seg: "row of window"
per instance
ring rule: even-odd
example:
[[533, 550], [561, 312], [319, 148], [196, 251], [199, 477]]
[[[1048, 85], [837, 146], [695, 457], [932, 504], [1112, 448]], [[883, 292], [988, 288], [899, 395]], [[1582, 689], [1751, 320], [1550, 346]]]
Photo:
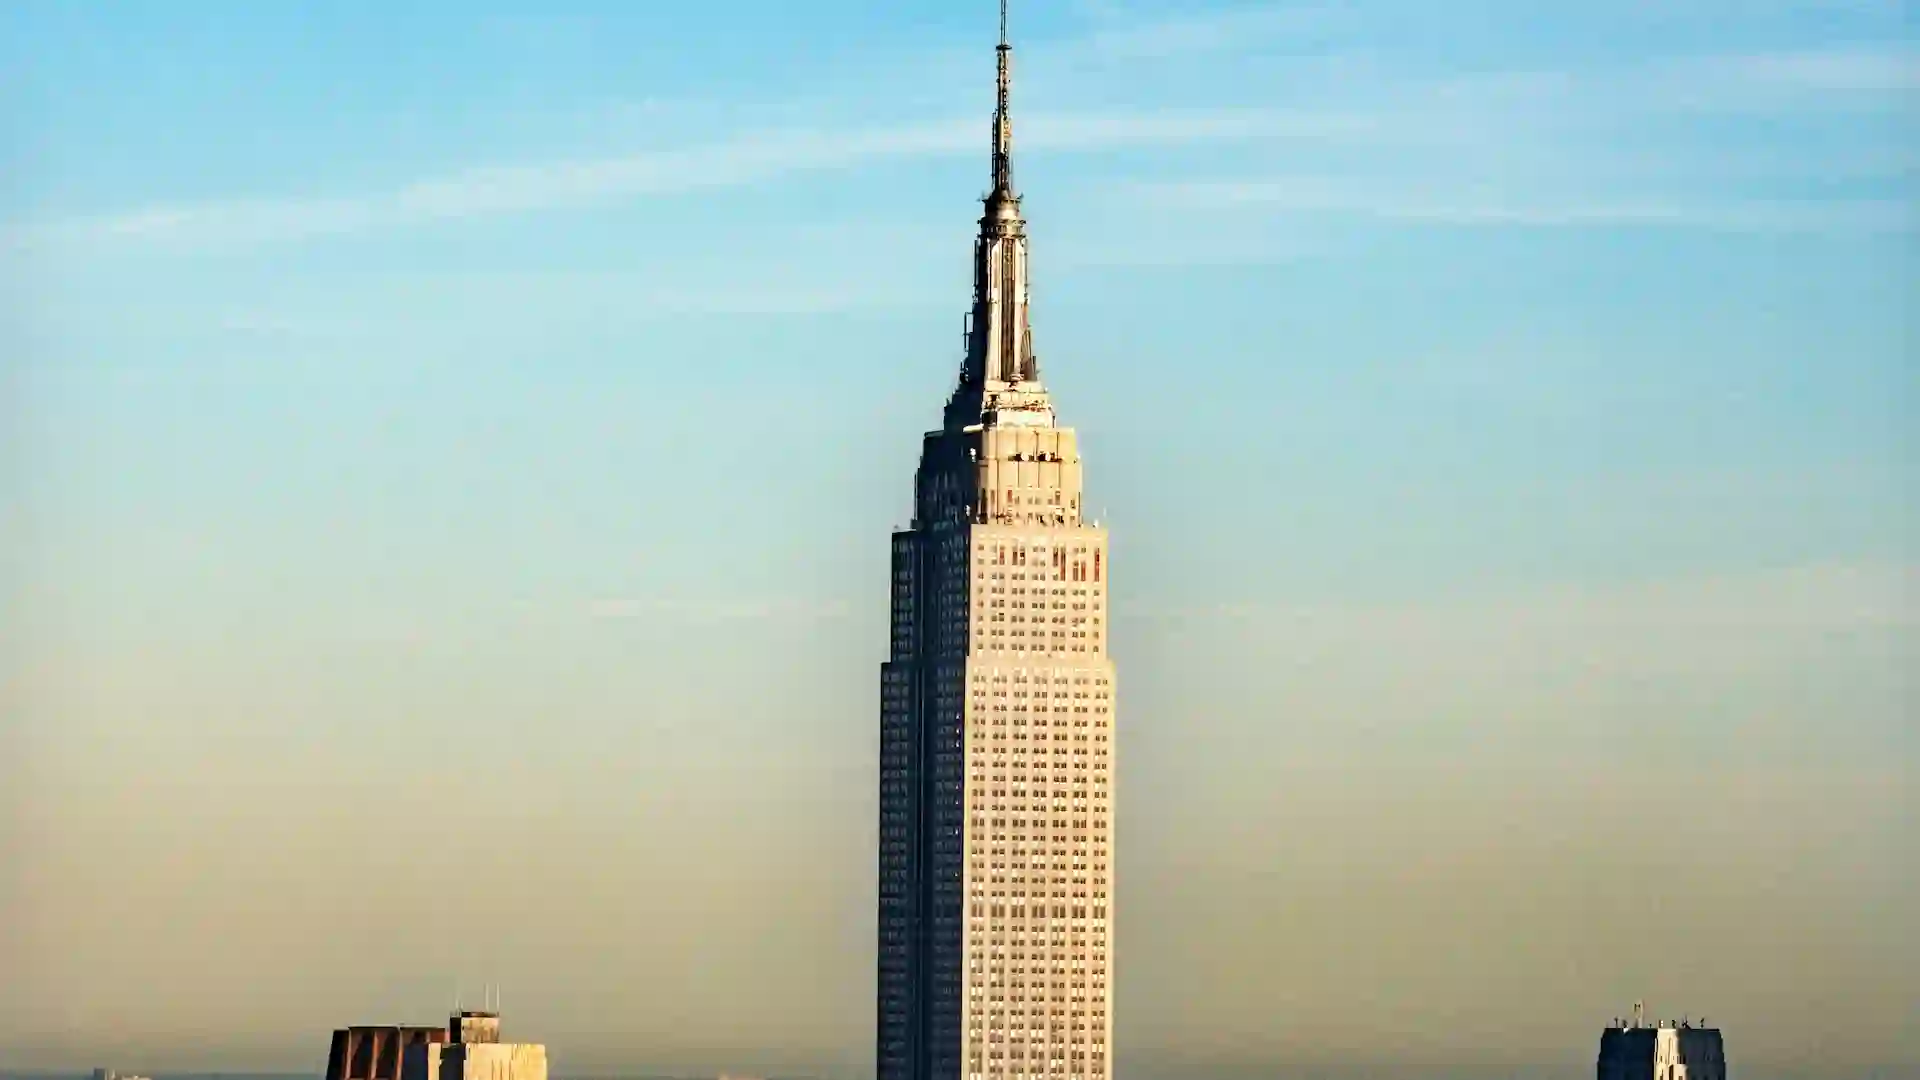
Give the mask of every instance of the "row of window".
[[[1050, 678], [1043, 674], [1037, 673], [1030, 678], [1025, 675], [997, 675], [990, 678], [978, 673], [973, 678], [973, 697], [978, 698], [986, 694], [990, 687], [996, 697], [1029, 697], [1044, 698], [1071, 687], [1084, 688], [1072, 691], [1071, 697], [1080, 698], [1106, 698], [1107, 681], [1086, 676], [1069, 677], [1062, 673]], [[1013, 688], [1010, 695], [1007, 689], [1009, 683]], [[1091, 685], [1094, 689], [1083, 689]]]
[[[1002, 835], [1001, 830], [1011, 829], [1024, 834], [1030, 829], [1045, 829], [1083, 831], [1091, 825], [1104, 828], [1108, 819], [1083, 813], [1069, 818], [1062, 818], [1016, 807], [988, 807], [977, 804], [969, 822], [977, 837], [992, 829], [996, 838]], [[999, 816], [988, 817], [990, 811]]]
[[[1071, 734], [1066, 723], [1052, 725], [1058, 730], [1050, 737], [1044, 732], [1030, 734], [1024, 730], [1007, 731], [1004, 722], [992, 725], [1000, 730], [978, 732], [974, 741], [976, 769], [978, 765], [979, 752], [989, 748], [1000, 754], [1011, 742], [1015, 751], [1029, 749], [1034, 756], [1046, 756], [1051, 742], [1054, 754], [1081, 757], [1093, 756], [1106, 761], [1108, 736], [1104, 725], [1090, 724], [1086, 719], [1076, 719], [1071, 726], [1077, 728], [1096, 727], [1096, 732]], [[1034, 727], [1048, 727], [1043, 721], [1034, 723]], [[1013, 727], [1023, 729], [1027, 726], [1018, 722]]]
[[[1050, 875], [1037, 863], [1030, 874], [1013, 873], [1011, 887], [988, 887], [1005, 885], [1006, 874], [988, 874], [975, 867], [969, 892], [977, 900], [1005, 901], [1010, 898], [1014, 902], [1030, 901], [1040, 904], [1050, 899], [1064, 902], [1071, 899], [1084, 905], [1091, 889], [1095, 902], [1105, 902], [1105, 866], [1077, 866], [1069, 879], [1063, 863], [1060, 870]], [[1035, 917], [1044, 917], [1045, 911], [1037, 911]]]
[[[1097, 857], [1089, 863], [1076, 860], [1070, 875], [1065, 855], [1056, 854], [1050, 865], [1043, 853], [1036, 853], [1025, 874], [1013, 873], [1014, 886], [1026, 885], [1031, 888], [991, 889], [990, 896], [997, 899], [1010, 893], [1016, 901], [1026, 896], [1041, 901], [1050, 894], [1064, 900], [1070, 887], [1075, 898], [1085, 898], [1089, 874], [1098, 875], [1105, 873], [1107, 864], [1104, 857]], [[985, 887], [987, 874], [977, 861], [973, 866], [975, 894], [979, 896], [989, 895]], [[1005, 875], [993, 874], [992, 884], [999, 885]], [[1017, 863], [1012, 869], [1018, 872], [1023, 867]], [[1104, 885], [1106, 881], [1102, 880], [1091, 884]]]
[[[1033, 825], [1015, 834], [1012, 838], [1042, 840], [1051, 835], [1057, 841], [1066, 841], [1070, 832], [1074, 844], [1088, 843], [1088, 826], [1079, 824], [1062, 824], [1062, 819], [1055, 817], [1049, 822], [1036, 821]], [[1104, 823], [1108, 820], [1105, 816], [1109, 808], [1103, 800], [1089, 804], [1083, 799], [1070, 806], [1056, 804], [1050, 807], [1058, 813], [1085, 815], [1091, 814]], [[1017, 812], [1036, 813], [1049, 809], [1037, 796], [1030, 807], [1024, 801], [991, 808], [1012, 810]], [[988, 799], [976, 797], [974, 808], [976, 815], [989, 809]], [[976, 829], [973, 838], [976, 847], [987, 833]], [[1091, 842], [1100, 848], [1105, 844], [1104, 837], [1092, 837]], [[995, 840], [1005, 839], [1005, 834], [993, 836]]]
[[[970, 822], [976, 843], [990, 835], [994, 841], [1004, 841], [1011, 830], [1017, 841], [1022, 838], [1034, 839], [1034, 834], [1044, 832], [1072, 832], [1077, 836], [1090, 830], [1105, 831], [1110, 823], [1104, 819], [1083, 817], [1067, 819], [1043, 817], [997, 817], [990, 820], [977, 813]], [[1105, 841], [1094, 841], [1101, 845]]]
[[[1106, 1026], [1105, 1000], [1100, 997], [1087, 997], [1077, 994], [1073, 995], [1073, 1005], [1066, 1005], [1066, 995], [1052, 995], [1034, 994], [1035, 1007], [1026, 1010], [1027, 1016], [1021, 1021], [1018, 1007], [1011, 1008], [1006, 1028], [1023, 1028], [1038, 1037], [1046, 1030], [1066, 1030], [1069, 1021], [1075, 1026], [1091, 1021], [1099, 1028]], [[990, 1029], [986, 1024], [981, 1024], [983, 1006], [981, 986], [972, 987], [968, 1036], [977, 1040]], [[993, 994], [993, 1011], [998, 1015], [1004, 994]], [[1038, 1004], [1043, 1000], [1063, 1005], [1050, 1010]], [[1016, 994], [1013, 1001], [1019, 1001], [1023, 995]]]
[[[973, 767], [978, 768], [985, 750], [1003, 751], [1010, 742], [1014, 749], [1030, 749], [1035, 757], [1046, 757], [1050, 743], [1057, 756], [1088, 757], [1104, 762], [1110, 760], [1108, 725], [1085, 718], [1074, 718], [1070, 725], [1065, 718], [1052, 726], [1037, 716], [1031, 726], [1042, 729], [1051, 727], [1055, 730], [1051, 738], [1045, 731], [1029, 732], [1024, 716], [1015, 716], [1011, 725], [1002, 717], [995, 717], [990, 730], [977, 730], [973, 743]], [[1069, 732], [1068, 727], [1094, 730], [1076, 734]], [[979, 727], [984, 729], [990, 726], [983, 723]]]
[[1009, 771], [1004, 760], [995, 760], [995, 770], [990, 777], [977, 767], [973, 775], [971, 807], [975, 815], [986, 811], [994, 798], [1010, 798], [1017, 801], [1002, 808], [1019, 812], [1028, 812], [1027, 801], [1032, 801], [1034, 813], [1050, 809], [1057, 812], [1081, 814], [1105, 809], [1105, 801], [1109, 795], [1105, 760], [1094, 762], [1090, 769], [1083, 763], [1074, 767], [1085, 773], [1070, 771], [1066, 762], [1056, 762], [1051, 772], [1043, 762], [1019, 762]]
[[[994, 590], [996, 597], [984, 605], [984, 610], [1041, 611], [1076, 612], [1075, 618], [1084, 619], [1091, 617], [1097, 622], [1097, 614], [1091, 616], [1084, 614], [1090, 610], [1096, 613], [1103, 610], [1098, 604], [1090, 605], [1084, 602], [1069, 604], [1062, 601], [1056, 601], [1050, 604], [1042, 601], [1029, 602], [1018, 600], [1007, 601], [997, 598], [999, 590]], [[1025, 590], [1014, 589], [1016, 595], [1024, 594]]]
[[[1056, 894], [1063, 898], [1070, 886], [1076, 898], [1085, 898], [1088, 886], [1095, 887], [1096, 897], [1104, 899], [1104, 866], [1076, 865], [1070, 881], [1063, 861], [1056, 863], [1059, 869], [1052, 873], [1047, 872], [1044, 859], [1037, 859], [1030, 868], [1017, 861], [1011, 869], [1012, 884], [1036, 886], [1035, 899], [1044, 898], [1050, 886], [1057, 886]], [[982, 896], [989, 895], [988, 884], [1000, 885], [1010, 876], [1004, 872], [988, 872], [979, 864], [975, 864], [971, 875], [975, 893]], [[999, 896], [1008, 891], [1018, 898], [1027, 891], [1016, 888], [1009, 890], [993, 890], [992, 895]], [[1019, 873], [1023, 868], [1031, 870], [1030, 874]], [[996, 864], [997, 870], [1004, 864]]]
[[[1063, 919], [1067, 918], [1086, 919], [1091, 911], [1093, 918], [1105, 918], [1107, 908], [1104, 904], [1087, 905], [1083, 904], [1041, 903], [1029, 905], [974, 901], [970, 906], [970, 914], [976, 918], [992, 917], [999, 918]], [[1001, 896], [1001, 892], [994, 892], [995, 897]]]
[[981, 771], [989, 766], [1000, 772], [1010, 768], [1045, 773], [1050, 763], [1055, 770], [1095, 771], [1105, 769], [1111, 760], [1098, 743], [1067, 744], [1064, 739], [1054, 746], [993, 743], [976, 747], [971, 762], [974, 779], [978, 779]]
[[[993, 618], [998, 622], [1006, 611], [1058, 611], [1064, 614], [1050, 616], [1053, 623], [1065, 623], [1071, 618], [1076, 625], [1091, 620], [1096, 626], [1099, 621], [1098, 615], [1076, 614], [1070, 616], [1064, 613], [1073, 610], [1085, 610], [1086, 604], [1076, 605], [1071, 609], [1064, 603], [1049, 605], [1037, 603], [1030, 606], [1023, 602], [993, 599], [983, 607], [984, 611], [993, 613]], [[1047, 622], [1048, 616], [1035, 616], [1031, 622]], [[1022, 621], [1022, 617], [1016, 614], [1012, 619], [1015, 623]]]
[[[1075, 777], [1076, 788], [1055, 788], [1050, 795], [1039, 769], [1029, 779], [1037, 784], [1031, 791], [1020, 785], [1021, 777], [1011, 777], [1012, 787], [1004, 786], [1007, 781], [998, 775], [990, 782], [997, 785], [989, 789], [983, 786], [974, 792], [973, 805], [976, 812], [984, 809], [990, 799], [1015, 799], [1006, 809], [1018, 811], [1028, 811], [1027, 801], [1031, 801], [1033, 810], [1051, 809], [1068, 813], [1085, 813], [1089, 810], [1100, 811], [1105, 809], [1106, 791], [1087, 777]], [[1091, 797], [1095, 801], [1089, 806], [1089, 797], [1084, 788], [1095, 787]], [[1055, 782], [1068, 783], [1067, 778], [1061, 777]], [[990, 781], [980, 780], [983, 785]]]
[[[1085, 712], [1068, 712], [1063, 709], [1029, 708], [1017, 707], [1006, 711], [1006, 715], [992, 716], [994, 727], [1007, 727], [1010, 715], [1014, 739], [1023, 740], [1027, 738], [1026, 728], [1057, 728], [1055, 739], [1064, 740], [1067, 728], [1096, 728], [1103, 732], [1108, 725], [1093, 722]], [[1048, 737], [1043, 733], [1032, 735], [1035, 740], [1044, 740]], [[1101, 733], [1097, 735], [1097, 741], [1106, 742], [1106, 735]], [[995, 733], [995, 738], [1005, 738], [1006, 732]], [[1101, 707], [1098, 714], [1105, 715], [1105, 708]], [[1084, 735], [1074, 741], [1087, 741]], [[982, 723], [988, 718], [980, 716]], [[1057, 722], [1050, 722], [1057, 716]]]
[[[1070, 1056], [1075, 1060], [1086, 1060], [1090, 1053], [1096, 1060], [1103, 1056], [1101, 1050], [1093, 1048], [1103, 1040], [1088, 1039], [1082, 1044], [1085, 1048], [1073, 1048], [1072, 1044], [1061, 1041], [1046, 1045], [1013, 1045], [1008, 1040], [989, 1037], [988, 1043], [993, 1049], [985, 1051], [990, 1057], [1000, 1057], [1004, 1051], [1016, 1058], [1021, 1056], [1065, 1058]], [[969, 1051], [977, 1055], [982, 1052], [981, 1045], [978, 1041], [970, 1042]]]
[[[1105, 715], [1110, 711], [1106, 705], [1088, 706], [1046, 705], [1043, 695], [1036, 695], [1033, 702], [1018, 701], [1013, 704], [996, 703], [991, 706], [991, 714], [1016, 714], [1016, 720], [1022, 716], [1031, 716], [1036, 726], [1044, 726], [1048, 716], [1072, 716]], [[976, 695], [974, 706], [976, 713], [988, 709], [984, 699]], [[1073, 726], [1088, 726], [1083, 723], [1077, 723]]]
[[[1077, 937], [1073, 942], [1057, 941], [1053, 946], [1055, 950], [1073, 949], [1078, 959], [1090, 959], [1096, 966], [1095, 974], [1104, 974], [1104, 966], [1107, 961], [1107, 951], [1104, 939], [1093, 941]], [[996, 971], [1009, 962], [1023, 966], [1028, 958], [1026, 954], [1017, 950], [1010, 954], [1004, 949], [996, 948], [993, 953], [992, 964]], [[1040, 943], [1035, 941], [1036, 950], [1030, 958], [1037, 962], [1054, 954], [1040, 952]], [[977, 957], [969, 969], [976, 975], [983, 970], [982, 962]], [[974, 948], [977, 953], [986, 947], [975, 941]], [[1085, 969], [1086, 965], [1082, 963], [1075, 966], [1076, 973]], [[1022, 966], [1016, 969], [1015, 974], [1023, 973], [1026, 969]], [[1043, 965], [1035, 968], [1036, 973], [1045, 970]]]
[[1111, 824], [1103, 820], [1095, 820], [1090, 826], [1081, 818], [1074, 825], [1037, 821], [1030, 827], [1024, 826], [988, 831], [986, 827], [977, 826], [973, 838], [976, 857], [980, 854], [980, 846], [990, 840], [996, 855], [1011, 839], [1016, 854], [1024, 852], [1028, 843], [1034, 845], [1034, 854], [1044, 854], [1050, 838], [1056, 852], [1070, 849], [1078, 853], [1089, 843], [1104, 848], [1104, 836]]
[[[1049, 1029], [1064, 1030], [1070, 1025], [1077, 1028], [1089, 1021], [1104, 1024], [1105, 1008], [1097, 1000], [1090, 1002], [1091, 1008], [1072, 1009], [1037, 1005], [1031, 1009], [1007, 1005], [1005, 995], [993, 995], [988, 1002], [970, 1001], [971, 1007], [968, 1028], [975, 1034], [991, 1029], [1032, 1030], [1036, 1035]], [[977, 999], [984, 997], [979, 986], [974, 986], [970, 997]]]
[[974, 985], [969, 992], [969, 997], [976, 1000], [970, 1002], [972, 1026], [977, 1026], [984, 1015], [1019, 1017], [1027, 1014], [1037, 1019], [1044, 1016], [1105, 1020], [1106, 1004], [1096, 999], [1090, 1002], [1088, 1007], [1069, 1009], [1057, 1004], [1049, 1006], [1039, 1003], [1045, 999], [1039, 995], [1034, 995], [1034, 1005], [1025, 1007], [1026, 995], [1011, 997], [1001, 994], [991, 995], [984, 1006], [977, 1000], [984, 996], [980, 987]]
[[[1030, 853], [1016, 839], [1010, 852], [1004, 841], [997, 841], [992, 845], [993, 878], [997, 883], [1003, 875], [997, 871], [1010, 869], [1018, 881], [1024, 870], [1038, 885], [1058, 878], [1063, 887], [1069, 870], [1067, 849], [1055, 846], [1050, 860], [1045, 844], [1036, 845]], [[1076, 857], [1085, 842], [1076, 839], [1071, 869], [1076, 884], [1084, 886], [1087, 873], [1104, 874], [1109, 864], [1103, 855], [1090, 858]], [[987, 873], [986, 852], [975, 850], [970, 867], [977, 884]], [[1105, 885], [1103, 877], [1092, 884]], [[1011, 865], [1001, 860], [1011, 856]]]
[[[1090, 959], [1100, 966], [1094, 969], [1094, 974], [1106, 974], [1106, 939], [1073, 938], [1073, 942], [1054, 942], [1053, 949], [1072, 949], [1080, 959]], [[1027, 954], [1017, 950], [1012, 953], [997, 947], [993, 953], [993, 964], [997, 970], [1009, 961], [1018, 965], [1027, 961]], [[1042, 942], [1033, 942], [1036, 948], [1032, 958], [1036, 961], [1052, 954], [1041, 951]], [[988, 946], [974, 940], [972, 949], [976, 953]], [[978, 975], [981, 968], [976, 958], [971, 969]], [[1074, 971], [1085, 970], [1085, 965], [1079, 965]], [[994, 945], [1004, 945], [1003, 941]]]
[[1005, 673], [989, 675], [984, 672], [973, 673], [972, 681], [976, 684], [987, 683], [1000, 684], [1010, 682], [1021, 684], [1031, 682], [1037, 684], [1055, 683], [1062, 684], [1106, 686], [1109, 682], [1105, 677], [1076, 674], [1069, 676], [1057, 673], [1050, 679], [1048, 670], [1044, 668], [1033, 669], [1015, 668], [1011, 675]]

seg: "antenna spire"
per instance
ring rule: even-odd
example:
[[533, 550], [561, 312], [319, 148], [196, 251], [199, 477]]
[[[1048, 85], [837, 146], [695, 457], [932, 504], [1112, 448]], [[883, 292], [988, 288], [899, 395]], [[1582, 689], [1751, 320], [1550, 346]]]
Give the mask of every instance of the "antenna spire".
[[993, 157], [995, 192], [1012, 193], [1010, 98], [1011, 76], [1011, 49], [1008, 32], [1008, 0], [1000, 0], [1000, 36], [997, 51], [997, 105], [995, 117]]

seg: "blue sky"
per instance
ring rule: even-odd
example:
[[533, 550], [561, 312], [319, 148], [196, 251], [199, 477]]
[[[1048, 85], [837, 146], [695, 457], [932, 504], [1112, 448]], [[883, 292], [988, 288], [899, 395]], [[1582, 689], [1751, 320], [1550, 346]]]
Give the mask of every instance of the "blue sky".
[[[989, 5], [770, 4], [10, 5], [0, 17], [0, 370], [18, 743], [12, 833], [28, 854], [9, 893], [39, 988], [0, 1003], [0, 1051], [47, 1062], [119, 1025], [120, 991], [176, 966], [195, 933], [118, 942], [134, 921], [76, 852], [112, 851], [171, 927], [206, 907], [208, 882], [260, 875], [214, 926], [238, 940], [137, 1046], [156, 1053], [219, 1001], [256, 1061], [299, 1060], [311, 1016], [438, 1008], [448, 980], [512, 977], [530, 1024], [577, 1035], [575, 1056], [728, 1066], [725, 1053], [857, 1062], [866, 1039], [874, 680], [883, 644], [885, 533], [907, 513], [914, 456], [956, 369], [992, 102]], [[1813, 986], [1853, 1005], [1848, 1051], [1879, 1061], [1920, 1058], [1887, 1002], [1914, 998], [1913, 924], [1912, 800], [1916, 553], [1911, 122], [1920, 50], [1894, 2], [1140, 4], [1087, 2], [1016, 6], [1016, 155], [1034, 238], [1038, 349], [1066, 420], [1083, 432], [1092, 502], [1114, 529], [1134, 911], [1121, 1045], [1139, 1055], [1314, 1057], [1376, 1042], [1365, 1015], [1405, 1034], [1399, 1057], [1473, 1055], [1477, 1021], [1431, 1005], [1469, 981], [1583, 1060], [1591, 1027], [1643, 991], [1746, 1022], [1756, 1058], [1801, 1050], [1774, 1030]], [[465, 862], [426, 860], [391, 896], [330, 904], [324, 950], [275, 928], [285, 899], [372, 872], [365, 830], [439, 837], [466, 815], [493, 822], [550, 890], [447, 900]], [[1675, 851], [1731, 851], [1661, 909], [1720, 951], [1682, 972], [1629, 946], [1665, 860], [1619, 838], [1661, 825]], [[526, 948], [479, 960], [353, 935], [412, 919], [515, 928]], [[1332, 947], [1313, 919], [1355, 911], [1407, 930], [1454, 911], [1482, 966], [1390, 937]], [[682, 941], [638, 897], [666, 864], [742, 932]], [[1622, 906], [1541, 898], [1524, 912], [1460, 914], [1459, 898], [1576, 880], [1609, 866]], [[223, 999], [275, 951], [313, 973], [305, 997]], [[659, 1001], [606, 970], [619, 949], [701, 991]], [[1699, 801], [1642, 767], [1649, 744], [1686, 759]], [[348, 973], [380, 962], [420, 983], [373, 1001]], [[1390, 869], [1421, 835], [1442, 869], [1413, 883]], [[700, 993], [745, 1009], [761, 1028], [735, 1032], [699, 1010]], [[717, 899], [765, 889], [791, 897], [784, 920]], [[623, 1043], [620, 1009], [689, 1014]], [[1607, 943], [1569, 978], [1541, 943]], [[774, 964], [742, 943], [809, 926]], [[1260, 932], [1270, 952], [1222, 950], [1205, 935]], [[1240, 822], [1265, 840], [1194, 847]], [[1326, 1038], [1270, 1032], [1277, 1012]], [[1211, 896], [1244, 898], [1189, 929]], [[375, 825], [356, 808], [404, 793]], [[608, 863], [606, 832], [639, 847]]]

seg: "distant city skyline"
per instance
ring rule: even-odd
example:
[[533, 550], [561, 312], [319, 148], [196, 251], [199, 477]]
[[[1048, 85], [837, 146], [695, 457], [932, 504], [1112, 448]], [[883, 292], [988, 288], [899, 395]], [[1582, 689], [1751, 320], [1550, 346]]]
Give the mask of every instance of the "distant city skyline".
[[[317, 1071], [316, 1030], [440, 1009], [455, 985], [502, 984], [516, 1025], [553, 1047], [556, 1074], [870, 1068], [875, 999], [875, 644], [887, 640], [888, 532], [911, 521], [903, 474], [959, 365], [989, 92], [979, 68], [995, 5], [482, 3], [114, 7], [22, 2], [0, 12], [0, 480], [0, 931], [0, 1068]], [[1920, 1060], [1915, 686], [1920, 660], [1911, 126], [1920, 44], [1898, 4], [1853, 0], [1127, 4], [1078, 0], [1020, 14], [1020, 185], [1046, 206], [1031, 222], [1046, 379], [1098, 471], [1087, 510], [1113, 533], [1112, 656], [1126, 679], [1114, 1059], [1124, 1080], [1182, 1068], [1264, 1077], [1278, 1064], [1592, 1068], [1596, 1027], [1633, 1000], [1714, 1016], [1736, 1075], [1840, 1076]]]

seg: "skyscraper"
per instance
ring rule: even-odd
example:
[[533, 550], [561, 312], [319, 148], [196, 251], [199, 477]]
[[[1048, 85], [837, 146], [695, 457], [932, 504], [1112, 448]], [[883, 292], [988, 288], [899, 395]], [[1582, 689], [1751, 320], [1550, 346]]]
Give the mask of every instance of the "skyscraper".
[[1034, 353], [1029, 316], [1028, 240], [1012, 170], [1011, 59], [1003, 0], [992, 146], [992, 181], [974, 250], [974, 293], [964, 361], [939, 429], [926, 434], [916, 479], [913, 525], [893, 535], [891, 649], [882, 673], [877, 1058], [879, 1080], [996, 1080], [1015, 1076], [1087, 1080], [1111, 1077], [1112, 833], [1114, 671], [1107, 653], [1108, 536], [1084, 520], [1081, 463], [1073, 429], [1060, 427]]
[[1596, 1071], [1597, 1080], [1727, 1080], [1727, 1066], [1721, 1030], [1688, 1020], [1645, 1022], [1637, 1002], [1632, 1021], [1618, 1020], [1603, 1033]]

